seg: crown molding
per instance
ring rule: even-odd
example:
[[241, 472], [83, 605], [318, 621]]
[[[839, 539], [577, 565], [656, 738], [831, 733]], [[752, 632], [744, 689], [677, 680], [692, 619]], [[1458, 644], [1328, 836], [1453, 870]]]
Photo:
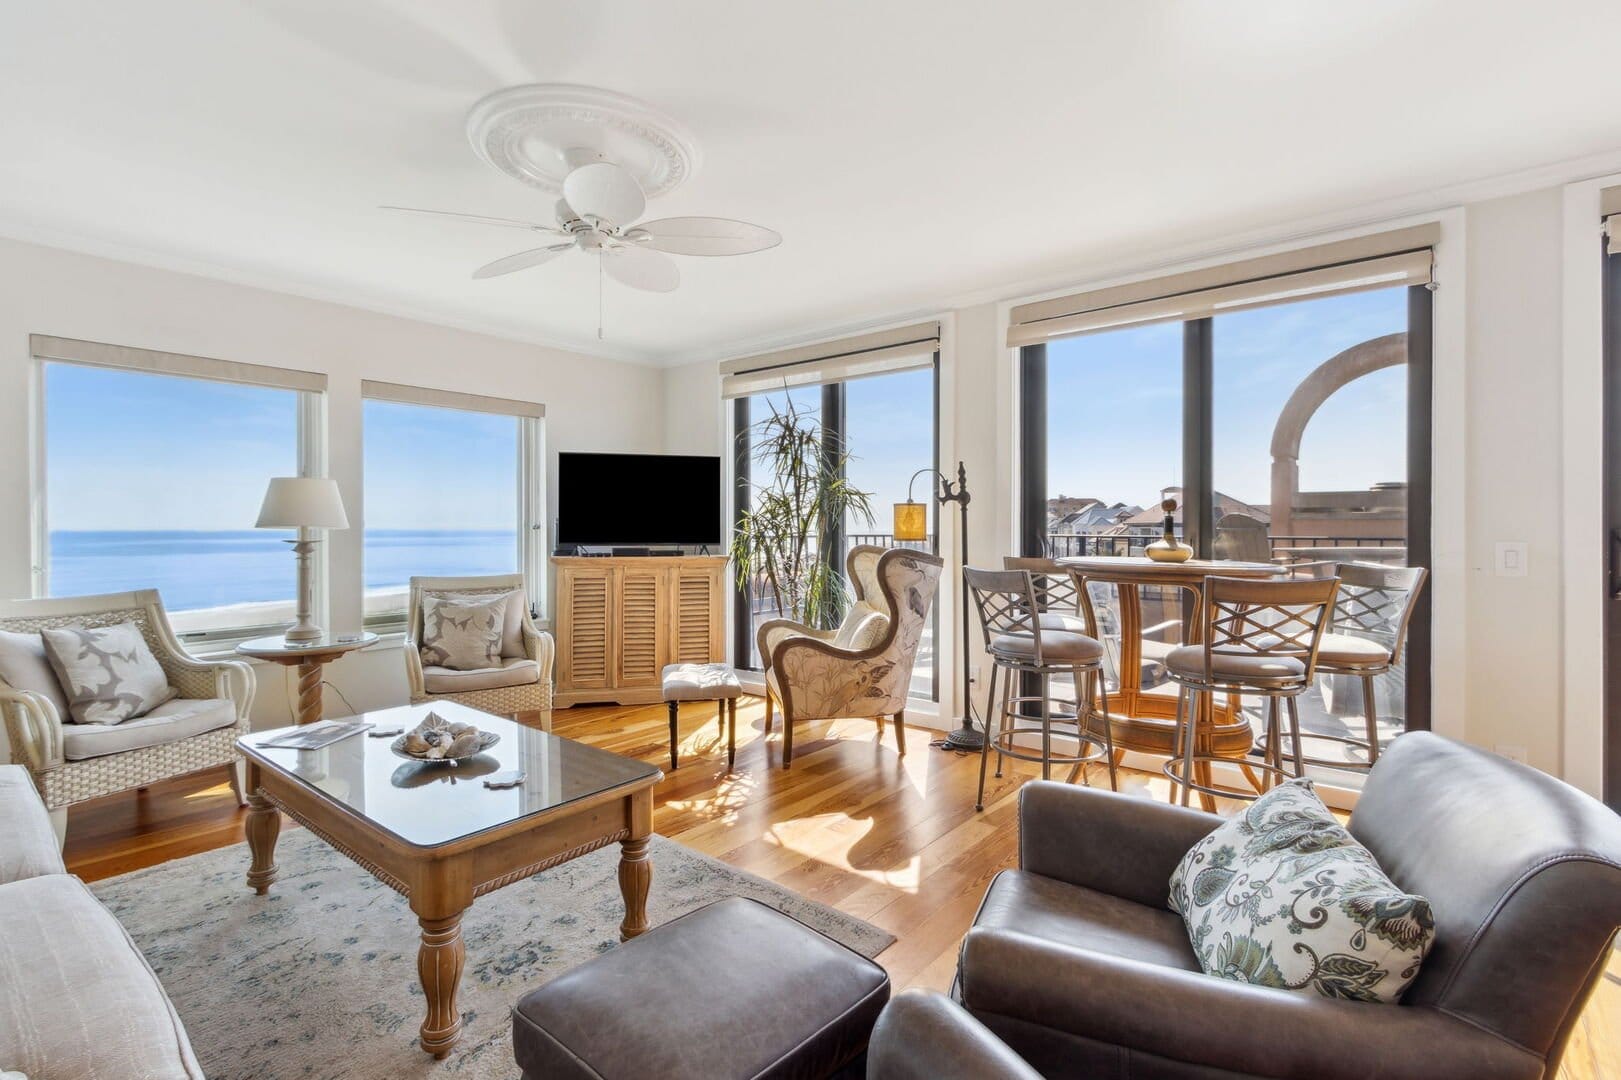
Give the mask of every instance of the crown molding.
[[424, 324], [438, 326], [511, 342], [565, 352], [589, 358], [646, 367], [669, 366], [672, 358], [650, 351], [611, 347], [598, 342], [538, 334], [525, 328], [495, 320], [471, 318], [440, 310], [427, 309], [359, 289], [337, 288], [299, 278], [251, 271], [64, 230], [46, 228], [0, 215], [0, 238], [72, 253], [320, 302]]

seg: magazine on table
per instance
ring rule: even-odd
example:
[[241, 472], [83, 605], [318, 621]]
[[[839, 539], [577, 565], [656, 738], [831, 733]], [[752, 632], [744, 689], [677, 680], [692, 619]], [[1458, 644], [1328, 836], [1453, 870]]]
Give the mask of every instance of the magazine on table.
[[368, 722], [352, 720], [325, 720], [303, 726], [257, 744], [261, 748], [292, 748], [304, 750], [320, 749], [344, 739], [368, 730], [375, 725]]

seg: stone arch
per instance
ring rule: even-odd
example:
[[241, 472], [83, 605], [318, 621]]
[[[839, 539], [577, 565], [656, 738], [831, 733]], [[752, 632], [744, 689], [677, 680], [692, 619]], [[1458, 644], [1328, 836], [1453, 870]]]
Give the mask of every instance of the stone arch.
[[1282, 410], [1275, 426], [1271, 444], [1272, 463], [1271, 482], [1270, 529], [1273, 535], [1288, 535], [1293, 531], [1292, 518], [1295, 500], [1299, 490], [1299, 453], [1304, 430], [1314, 414], [1337, 390], [1370, 373], [1407, 362], [1407, 333], [1399, 332], [1364, 341], [1337, 354], [1320, 365], [1297, 386]]

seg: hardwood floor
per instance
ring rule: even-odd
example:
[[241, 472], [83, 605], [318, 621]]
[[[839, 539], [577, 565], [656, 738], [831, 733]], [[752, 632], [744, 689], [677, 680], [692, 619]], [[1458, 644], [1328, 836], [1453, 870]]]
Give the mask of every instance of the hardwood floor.
[[[747, 697], [739, 708], [737, 771], [726, 773], [724, 739], [713, 712], [695, 703], [682, 709], [681, 767], [658, 785], [654, 829], [671, 838], [883, 927], [899, 939], [878, 958], [898, 989], [914, 985], [946, 990], [954, 973], [957, 948], [993, 875], [1016, 862], [1016, 792], [1039, 769], [1012, 761], [1003, 780], [989, 780], [984, 814], [972, 810], [979, 759], [928, 748], [927, 729], [912, 729], [906, 758], [896, 755], [892, 727], [879, 739], [872, 721], [803, 723], [796, 728], [794, 768], [776, 769], [780, 743], [761, 740], [762, 705]], [[245, 813], [236, 807], [222, 772], [216, 783], [204, 777], [167, 783], [71, 809], [66, 855], [71, 871], [90, 881], [240, 841]], [[667, 767], [667, 720], [663, 705], [628, 707], [580, 707], [555, 713], [554, 732]], [[1591, 1080], [1621, 1074], [1621, 954], [1612, 954], [1609, 970], [1579, 1021], [1560, 1074], [1563, 1080]], [[1164, 778], [1126, 770], [1121, 788], [1140, 797], [1167, 797]], [[1094, 770], [1094, 783], [1107, 783], [1100, 770]]]

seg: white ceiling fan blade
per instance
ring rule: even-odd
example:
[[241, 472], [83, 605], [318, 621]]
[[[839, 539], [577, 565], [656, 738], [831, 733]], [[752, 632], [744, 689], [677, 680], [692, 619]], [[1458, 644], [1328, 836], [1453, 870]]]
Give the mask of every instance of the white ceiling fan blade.
[[629, 232], [627, 237], [656, 250], [675, 254], [705, 256], [727, 256], [747, 254], [775, 247], [783, 241], [781, 235], [773, 230], [738, 220], [709, 217], [678, 217], [645, 222]]
[[583, 218], [592, 218], [614, 225], [623, 226], [636, 220], [645, 211], [645, 197], [638, 184], [628, 171], [610, 162], [597, 162], [574, 169], [563, 180], [563, 196], [570, 208]]
[[573, 247], [573, 241], [564, 243], [552, 244], [545, 247], [524, 251], [498, 259], [483, 266], [473, 272], [472, 277], [477, 280], [499, 276], [539, 265], [551, 260]]
[[560, 235], [564, 235], [561, 230], [549, 226], [512, 219], [430, 209], [386, 205], [378, 208], [409, 213], [435, 215], [475, 223], [522, 229]]
[[602, 250], [603, 269], [608, 275], [621, 284], [644, 291], [657, 292], [671, 292], [679, 286], [680, 276], [677, 266], [668, 256], [658, 252], [634, 246], [615, 247]]

